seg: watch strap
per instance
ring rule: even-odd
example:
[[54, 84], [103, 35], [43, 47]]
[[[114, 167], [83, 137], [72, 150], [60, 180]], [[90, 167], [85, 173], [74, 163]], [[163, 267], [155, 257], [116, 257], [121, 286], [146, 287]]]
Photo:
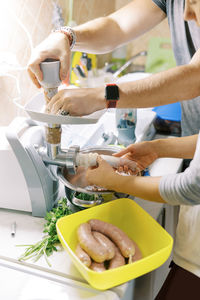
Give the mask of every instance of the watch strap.
[[107, 100], [106, 103], [107, 104], [107, 108], [116, 108], [117, 102], [117, 100]]
[[119, 93], [118, 86], [114, 83], [108, 83], [110, 84], [106, 84], [105, 94], [106, 102], [106, 107], [109, 108], [116, 108], [117, 104], [117, 102], [119, 99]]

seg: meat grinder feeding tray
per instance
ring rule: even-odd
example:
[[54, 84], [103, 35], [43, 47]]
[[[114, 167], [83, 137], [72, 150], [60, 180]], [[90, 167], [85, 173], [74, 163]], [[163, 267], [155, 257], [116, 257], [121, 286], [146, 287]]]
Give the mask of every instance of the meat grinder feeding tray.
[[105, 110], [101, 110], [93, 113], [89, 115], [81, 117], [76, 117], [65, 115], [64, 117], [63, 115], [49, 114], [45, 113], [45, 99], [43, 93], [39, 93], [30, 100], [24, 107], [24, 109], [30, 117], [32, 119], [36, 121], [43, 122], [50, 124], [92, 124], [96, 123], [103, 114], [104, 114]]

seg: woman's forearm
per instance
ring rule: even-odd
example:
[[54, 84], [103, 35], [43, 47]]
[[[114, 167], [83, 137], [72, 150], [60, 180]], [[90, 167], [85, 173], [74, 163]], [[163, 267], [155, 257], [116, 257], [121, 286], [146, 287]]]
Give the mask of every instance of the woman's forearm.
[[[153, 177], [131, 176], [123, 176], [115, 173], [113, 180], [107, 182], [111, 182], [111, 186], [108, 186], [108, 189], [112, 189], [117, 192], [125, 193], [147, 200], [155, 202], [166, 203], [161, 196], [159, 190], [159, 186], [161, 177]], [[198, 135], [189, 136], [178, 138], [160, 139], [148, 142], [151, 144], [152, 150], [157, 154], [158, 158], [164, 157], [181, 158], [188, 158], [192, 159], [195, 153]]]
[[154, 150], [158, 157], [159, 158], [166, 157], [179, 158], [188, 159], [192, 159], [194, 155], [196, 147], [197, 140], [198, 138], [198, 134], [194, 135], [185, 137], [180, 137], [174, 138], [176, 137], [165, 139], [160, 139], [149, 142], [150, 143], [151, 143]]
[[165, 203], [159, 192], [159, 185], [161, 177], [151, 177], [131, 176], [124, 176], [116, 174], [116, 178], [113, 182], [113, 186], [111, 187], [114, 191], [119, 192], [126, 193], [142, 199], [152, 201], [154, 202]]

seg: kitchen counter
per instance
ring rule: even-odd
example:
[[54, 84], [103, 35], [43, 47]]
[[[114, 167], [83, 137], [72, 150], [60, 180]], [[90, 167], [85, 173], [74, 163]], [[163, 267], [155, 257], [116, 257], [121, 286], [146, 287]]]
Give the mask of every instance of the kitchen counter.
[[[52, 265], [50, 268], [43, 257], [36, 263], [30, 260], [23, 262], [18, 261], [19, 256], [23, 253], [25, 247], [16, 247], [16, 245], [31, 244], [38, 242], [43, 236], [43, 227], [45, 220], [41, 218], [34, 217], [29, 213], [4, 209], [0, 209], [0, 234], [1, 238], [0, 249], [0, 280], [1, 284], [0, 291], [0, 299], [5, 300], [30, 300], [34, 299], [47, 300], [56, 299], [49, 296], [36, 295], [40, 285], [39, 282], [43, 282], [42, 286], [50, 287], [51, 295], [56, 291], [59, 300], [62, 300], [66, 294], [74, 300], [87, 298], [94, 299], [123, 299], [128, 286], [128, 283], [119, 286], [104, 292], [96, 290], [90, 287], [82, 276], [74, 266], [66, 252], [61, 247], [48, 258]], [[166, 174], [179, 172], [182, 164], [182, 159], [177, 159], [163, 158], [155, 161], [150, 168], [150, 176], [161, 176]], [[157, 220], [163, 208], [163, 204], [149, 202], [138, 198], [133, 199]], [[15, 238], [11, 236], [11, 226], [14, 221], [17, 225]], [[13, 282], [16, 286], [15, 292], [19, 294], [14, 295], [9, 288], [8, 282]], [[32, 285], [33, 297], [24, 296], [26, 292], [30, 291]], [[111, 119], [113, 118], [113, 114], [109, 114], [109, 124], [114, 124]], [[23, 285], [23, 293], [17, 290], [20, 285]], [[20, 199], [15, 200], [20, 202]]]
[[[41, 239], [43, 235], [43, 225], [45, 221], [43, 218], [32, 217], [30, 213], [14, 211], [4, 209], [0, 209], [0, 234], [1, 238], [0, 251], [0, 266], [2, 262], [9, 267], [9, 264], [14, 264], [14, 269], [16, 271], [23, 266], [22, 271], [36, 274], [44, 278], [44, 274], [51, 277], [51, 281], [58, 281], [67, 284], [68, 281], [78, 284], [83, 284], [85, 288], [93, 290], [74, 266], [66, 252], [61, 248], [51, 256], [49, 258], [52, 267], [49, 267], [43, 256], [39, 261], [35, 263], [30, 260], [26, 262], [19, 262], [18, 257], [23, 253], [24, 249], [23, 247], [16, 247], [16, 245], [29, 244], [35, 243]], [[178, 172], [183, 161], [179, 159], [168, 159], [166, 158], [157, 160], [150, 168], [150, 174], [153, 176], [163, 175], [169, 173], [174, 173]], [[135, 201], [157, 220], [163, 206], [163, 204], [152, 203], [141, 199], [135, 198], [134, 201]], [[124, 284], [110, 290], [121, 298], [125, 292], [128, 285]], [[11, 236], [11, 225], [15, 221], [17, 225], [15, 238]], [[102, 292], [95, 291], [97, 294]]]
[[[23, 284], [23, 294], [33, 280], [35, 283], [39, 282], [38, 278], [44, 282], [44, 286], [55, 286], [54, 294], [59, 288], [56, 283], [62, 286], [62, 290], [67, 288], [67, 292], [73, 299], [84, 299], [87, 295], [92, 299], [101, 299], [99, 295], [104, 295], [105, 299], [116, 299], [123, 294], [126, 288], [126, 285], [120, 287], [113, 291], [106, 291], [104, 292], [98, 291], [90, 287], [74, 266], [67, 254], [62, 247], [58, 247], [58, 252], [55, 252], [48, 258], [52, 266], [50, 268], [43, 257], [36, 263], [30, 260], [26, 262], [19, 262], [18, 259], [20, 255], [24, 252], [25, 247], [18, 247], [17, 245], [37, 243], [42, 237], [43, 225], [45, 221], [43, 218], [32, 217], [29, 213], [18, 212], [4, 209], [0, 209], [0, 234], [1, 238], [0, 251], [0, 281], [2, 286], [3, 282], [13, 281], [13, 288], [16, 287], [16, 293], [18, 293], [19, 285]], [[11, 236], [11, 225], [15, 221], [17, 225], [15, 238]], [[48, 293], [43, 297], [40, 293], [40, 298], [31, 298], [29, 299], [52, 300], [56, 298], [46, 298]], [[4, 289], [0, 288], [0, 299], [5, 300], [2, 293], [5, 292], [5, 285]], [[23, 298], [20, 293], [19, 299], [27, 300], [30, 298]], [[76, 298], [75, 297], [75, 289], [79, 289], [79, 292], [76, 292]], [[60, 293], [56, 294], [64, 297], [64, 290], [63, 295]], [[9, 291], [9, 288], [7, 291], [7, 295], [11, 295]], [[33, 290], [35, 296], [37, 291]], [[20, 283], [19, 278], [23, 281]], [[15, 298], [7, 298], [10, 300]], [[59, 300], [62, 299], [58, 297]]]
[[56, 300], [54, 299], [62, 300], [67, 300], [71, 299], [76, 300], [84, 299], [101, 300], [102, 298], [106, 300], [120, 300], [119, 296], [112, 290], [102, 291], [101, 292], [91, 288], [90, 286], [79, 281], [72, 280], [57, 275], [53, 275], [50, 273], [40, 271], [26, 267], [22, 264], [20, 265], [0, 259], [0, 280], [1, 284], [0, 289], [0, 300]]

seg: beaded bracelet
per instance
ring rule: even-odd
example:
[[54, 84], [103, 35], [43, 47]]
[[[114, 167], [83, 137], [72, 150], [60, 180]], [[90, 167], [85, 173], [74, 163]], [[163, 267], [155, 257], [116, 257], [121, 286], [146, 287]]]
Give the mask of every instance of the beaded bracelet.
[[66, 26], [62, 26], [64, 27], [61, 27], [57, 29], [53, 30], [53, 32], [59, 32], [64, 33], [67, 37], [69, 41], [70, 45], [70, 47], [71, 51], [74, 46], [76, 42], [76, 35], [74, 31], [71, 27]]

